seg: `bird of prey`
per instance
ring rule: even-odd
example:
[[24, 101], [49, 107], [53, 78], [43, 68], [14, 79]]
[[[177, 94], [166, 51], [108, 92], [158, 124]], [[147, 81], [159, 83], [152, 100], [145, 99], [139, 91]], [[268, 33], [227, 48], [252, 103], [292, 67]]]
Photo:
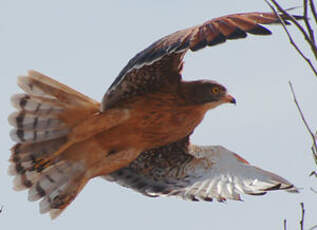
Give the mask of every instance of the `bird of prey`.
[[99, 176], [108, 174], [127, 166], [143, 152], [178, 141], [189, 135], [202, 120], [207, 111], [225, 103], [235, 103], [235, 99], [228, 93], [225, 87], [218, 83], [210, 80], [192, 81], [183, 81], [181, 73], [183, 65], [183, 57], [188, 50], [196, 51], [205, 47], [219, 44], [229, 39], [245, 38], [247, 33], [259, 35], [267, 35], [272, 33], [260, 24], [270, 24], [279, 22], [278, 17], [272, 13], [244, 13], [230, 15], [210, 20], [200, 25], [179, 31], [160, 39], [138, 54], [128, 62], [108, 90], [100, 104], [94, 100], [46, 76], [35, 71], [30, 71], [27, 76], [19, 77], [18, 84], [26, 93], [12, 96], [12, 102], [18, 111], [9, 116], [9, 122], [15, 127], [11, 133], [11, 138], [18, 143], [12, 148], [11, 165], [8, 171], [15, 176], [14, 185], [16, 190], [29, 189], [29, 200], [44, 199], [40, 202], [41, 212], [50, 212], [52, 218], [56, 217], [69, 205], [90, 179]]

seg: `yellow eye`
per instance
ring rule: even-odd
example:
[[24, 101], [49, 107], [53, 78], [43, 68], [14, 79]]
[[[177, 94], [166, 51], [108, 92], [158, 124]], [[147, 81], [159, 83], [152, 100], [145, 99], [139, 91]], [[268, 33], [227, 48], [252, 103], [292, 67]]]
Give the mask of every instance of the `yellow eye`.
[[215, 88], [212, 88], [212, 93], [216, 95], [218, 95], [220, 91], [221, 90], [217, 87], [213, 87]]

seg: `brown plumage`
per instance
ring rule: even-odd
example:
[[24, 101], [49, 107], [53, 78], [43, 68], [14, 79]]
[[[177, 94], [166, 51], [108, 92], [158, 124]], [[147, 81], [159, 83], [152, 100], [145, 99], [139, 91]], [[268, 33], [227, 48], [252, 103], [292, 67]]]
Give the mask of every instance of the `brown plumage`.
[[224, 103], [235, 103], [235, 99], [228, 94], [225, 87], [214, 81], [195, 81], [187, 82], [182, 80], [181, 72], [183, 64], [183, 58], [187, 50], [195, 51], [207, 46], [212, 46], [223, 42], [227, 39], [245, 38], [247, 33], [263, 35], [270, 34], [268, 30], [258, 24], [269, 24], [278, 22], [278, 18], [273, 13], [248, 13], [231, 15], [214, 19], [198, 26], [176, 32], [157, 41], [130, 60], [106, 93], [101, 104], [58, 82], [35, 71], [30, 71], [28, 75], [18, 79], [19, 86], [24, 90], [26, 94], [15, 95], [12, 99], [13, 104], [19, 111], [10, 116], [9, 121], [15, 128], [11, 133], [11, 138], [18, 143], [12, 149], [10, 173], [15, 175], [15, 186], [17, 190], [30, 188], [29, 200], [37, 200], [44, 197], [40, 204], [42, 214], [49, 211], [54, 218], [66, 208], [90, 179], [97, 176], [108, 174], [126, 166], [138, 157], [141, 152], [177, 141], [189, 135], [201, 121], [208, 110]]

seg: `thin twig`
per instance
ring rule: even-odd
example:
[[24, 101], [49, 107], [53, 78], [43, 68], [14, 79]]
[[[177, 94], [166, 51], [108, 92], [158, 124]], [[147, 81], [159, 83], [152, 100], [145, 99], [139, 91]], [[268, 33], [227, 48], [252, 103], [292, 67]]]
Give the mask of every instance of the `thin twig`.
[[283, 224], [283, 230], [287, 230], [287, 221], [288, 220], [284, 219]]
[[310, 228], [308, 229], [311, 230], [317, 229], [317, 225], [315, 225]]
[[288, 17], [290, 21], [292, 21], [295, 25], [302, 33], [307, 41], [309, 42], [310, 40], [309, 36], [305, 30], [292, 15], [291, 15], [278, 4], [275, 0], [271, 0], [271, 1], [278, 10], [279, 11], [284, 15]]
[[305, 126], [311, 137], [313, 142], [312, 148], [313, 156], [316, 164], [317, 166], [317, 147], [316, 138], [315, 134], [314, 134], [309, 126], [307, 121], [306, 120], [302, 111], [301, 107], [300, 107], [296, 97], [294, 89], [292, 84], [289, 80], [289, 84], [293, 98], [294, 102], [295, 103], [298, 110], [300, 114], [302, 120]]
[[315, 176], [317, 179], [317, 172], [316, 171], [312, 171], [309, 175], [310, 176]]
[[310, 188], [311, 191], [317, 194], [317, 192], [314, 188]]
[[309, 0], [310, 8], [313, 16], [315, 20], [316, 25], [317, 23], [317, 14], [315, 6], [313, 0]]
[[[291, 44], [306, 62], [307, 62], [317, 78], [317, 71], [313, 64], [312, 63], [309, 58], [308, 59], [296, 44], [293, 39], [288, 30], [286, 27], [284, 20], [281, 17], [276, 11], [274, 7], [266, 0], [265, 0], [266, 2], [279, 19], [283, 27], [283, 28], [287, 35]], [[290, 15], [284, 10], [273, 0], [270, 0], [279, 7], [276, 7], [285, 15], [290, 18], [290, 20], [301, 28], [300, 30], [301, 30], [304, 35], [305, 39], [307, 37], [309, 44], [310, 42], [310, 40], [307, 34], [303, 29], [298, 23], [294, 17]], [[281, 10], [279, 9], [281, 8]], [[316, 57], [317, 59], [317, 56]]]
[[302, 210], [301, 214], [300, 227], [301, 230], [304, 230], [304, 218], [305, 214], [304, 203], [302, 202], [300, 203], [301, 207], [301, 212]]
[[309, 33], [310, 41], [314, 46], [316, 48], [315, 40], [314, 35], [313, 28], [312, 30], [311, 26], [309, 22], [308, 15], [308, 0], [303, 0], [304, 10], [304, 19], [305, 25]]
[[271, 1], [278, 10], [284, 15], [288, 17], [290, 21], [294, 23], [294, 24], [300, 31], [303, 35], [305, 39], [308, 43], [316, 59], [317, 59], [317, 50], [315, 44], [311, 42], [310, 38], [308, 34], [305, 30], [299, 23], [296, 19], [280, 6], [276, 1], [277, 0], [271, 0]]

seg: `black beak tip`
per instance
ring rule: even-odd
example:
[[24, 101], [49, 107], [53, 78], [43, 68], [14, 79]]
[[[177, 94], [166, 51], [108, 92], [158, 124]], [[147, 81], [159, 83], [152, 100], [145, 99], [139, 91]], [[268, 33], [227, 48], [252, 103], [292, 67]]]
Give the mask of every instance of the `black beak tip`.
[[235, 98], [231, 98], [233, 99], [229, 102], [236, 105], [236, 103], [237, 103]]

